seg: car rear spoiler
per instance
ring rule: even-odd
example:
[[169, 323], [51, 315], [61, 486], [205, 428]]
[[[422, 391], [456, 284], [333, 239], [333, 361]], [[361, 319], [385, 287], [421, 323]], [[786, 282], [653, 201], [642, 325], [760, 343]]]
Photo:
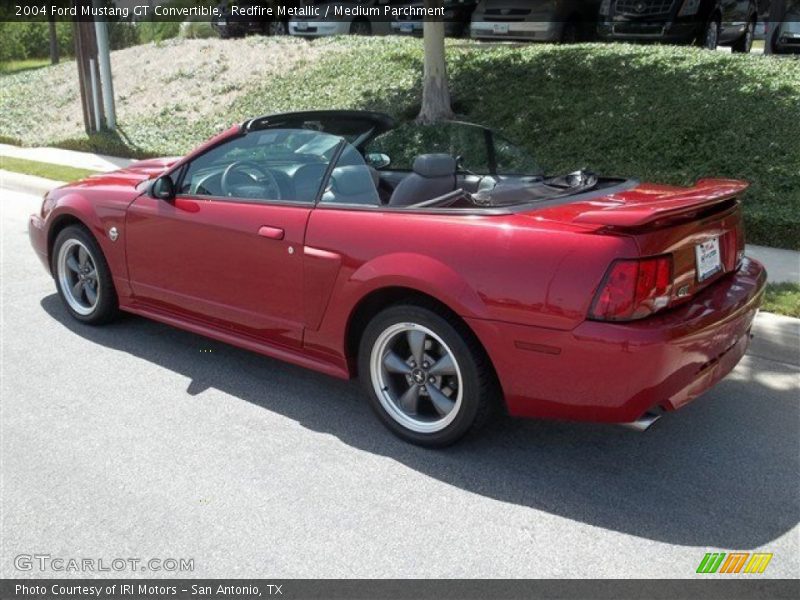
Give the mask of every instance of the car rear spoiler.
[[[690, 188], [679, 189], [658, 194], [649, 199], [645, 197], [606, 208], [584, 212], [574, 218], [572, 222], [602, 225], [619, 228], [636, 228], [675, 217], [706, 210], [714, 206], [728, 201], [740, 195], [749, 187], [749, 183], [739, 180], [717, 179], [702, 179]], [[629, 193], [636, 194], [635, 188]]]

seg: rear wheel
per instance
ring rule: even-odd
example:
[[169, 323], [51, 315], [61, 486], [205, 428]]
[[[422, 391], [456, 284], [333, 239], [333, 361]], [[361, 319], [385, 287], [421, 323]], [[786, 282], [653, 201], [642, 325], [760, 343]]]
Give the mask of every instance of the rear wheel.
[[563, 25], [560, 39], [560, 43], [565, 44], [573, 44], [580, 41], [580, 33], [578, 24], [575, 20], [570, 20]]
[[698, 45], [709, 50], [716, 50], [719, 42], [720, 24], [716, 16], [712, 16], [706, 24], [702, 34], [698, 40]]
[[54, 273], [58, 291], [68, 311], [75, 319], [88, 324], [101, 324], [111, 320], [118, 315], [118, 301], [110, 271], [98, 243], [86, 229], [80, 226], [69, 226], [59, 233], [54, 243], [52, 272]]
[[287, 25], [284, 21], [278, 20], [273, 20], [268, 23], [267, 30], [267, 34], [270, 36], [280, 36], [288, 34], [288, 29]]
[[756, 24], [755, 20], [750, 20], [747, 25], [745, 32], [737, 41], [732, 44], [732, 52], [739, 53], [749, 53], [751, 50], [755, 33], [755, 28]]
[[360, 35], [367, 36], [371, 34], [371, 26], [369, 22], [363, 19], [359, 19], [352, 22], [350, 28], [350, 34], [355, 35]]
[[368, 325], [361, 339], [359, 355], [359, 369], [373, 409], [385, 425], [394, 433], [405, 440], [422, 446], [437, 447], [449, 445], [482, 425], [489, 415], [498, 395], [494, 373], [480, 345], [461, 323], [423, 307], [412, 305], [398, 305], [382, 311]]

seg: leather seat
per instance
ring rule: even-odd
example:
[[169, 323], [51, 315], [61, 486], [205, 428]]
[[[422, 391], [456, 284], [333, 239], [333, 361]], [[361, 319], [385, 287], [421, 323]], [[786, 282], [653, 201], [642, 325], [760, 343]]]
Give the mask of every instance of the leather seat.
[[392, 207], [399, 207], [408, 206], [436, 198], [456, 190], [456, 160], [448, 154], [424, 154], [416, 157], [413, 164], [412, 172], [399, 183], [391, 195], [388, 205]]

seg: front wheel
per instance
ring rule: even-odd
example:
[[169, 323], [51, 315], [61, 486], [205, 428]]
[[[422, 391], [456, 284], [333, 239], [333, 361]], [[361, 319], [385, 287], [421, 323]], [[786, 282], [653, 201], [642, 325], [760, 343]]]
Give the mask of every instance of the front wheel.
[[52, 271], [55, 277], [58, 292], [68, 311], [76, 320], [93, 325], [105, 323], [114, 318], [118, 312], [118, 301], [110, 271], [98, 243], [85, 228], [73, 225], [65, 228], [58, 234], [53, 247], [53, 260]]
[[268, 23], [267, 29], [267, 34], [270, 36], [279, 36], [288, 35], [288, 27], [285, 21], [278, 20], [273, 20]]
[[754, 20], [750, 20], [747, 25], [745, 32], [737, 41], [732, 44], [732, 52], [737, 53], [750, 53], [755, 35], [755, 28], [756, 24]]
[[414, 305], [398, 305], [384, 310], [369, 323], [361, 340], [359, 356], [359, 369], [373, 409], [384, 424], [394, 433], [405, 440], [422, 446], [437, 447], [449, 445], [480, 426], [485, 422], [497, 400], [497, 387], [494, 372], [483, 350], [475, 338], [460, 322], [423, 307]]
[[364, 20], [356, 20], [351, 23], [350, 30], [351, 35], [367, 36], [371, 35], [371, 25], [368, 21]]
[[702, 34], [698, 41], [700, 46], [708, 50], [716, 50], [719, 42], [720, 24], [716, 17], [711, 17], [708, 22], [707, 22]]

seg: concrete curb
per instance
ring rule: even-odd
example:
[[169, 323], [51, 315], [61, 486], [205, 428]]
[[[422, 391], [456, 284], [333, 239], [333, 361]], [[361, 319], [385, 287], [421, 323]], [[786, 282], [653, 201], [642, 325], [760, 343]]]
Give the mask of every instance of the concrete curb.
[[13, 191], [35, 195], [42, 195], [50, 190], [65, 184], [65, 182], [57, 181], [39, 177], [4, 170], [0, 170], [0, 188], [8, 189]]
[[0, 156], [4, 156], [89, 170], [103, 172], [126, 167], [135, 161], [134, 159], [115, 157], [96, 153], [67, 150], [58, 148], [38, 147], [22, 147], [6, 144], [0, 144]]

